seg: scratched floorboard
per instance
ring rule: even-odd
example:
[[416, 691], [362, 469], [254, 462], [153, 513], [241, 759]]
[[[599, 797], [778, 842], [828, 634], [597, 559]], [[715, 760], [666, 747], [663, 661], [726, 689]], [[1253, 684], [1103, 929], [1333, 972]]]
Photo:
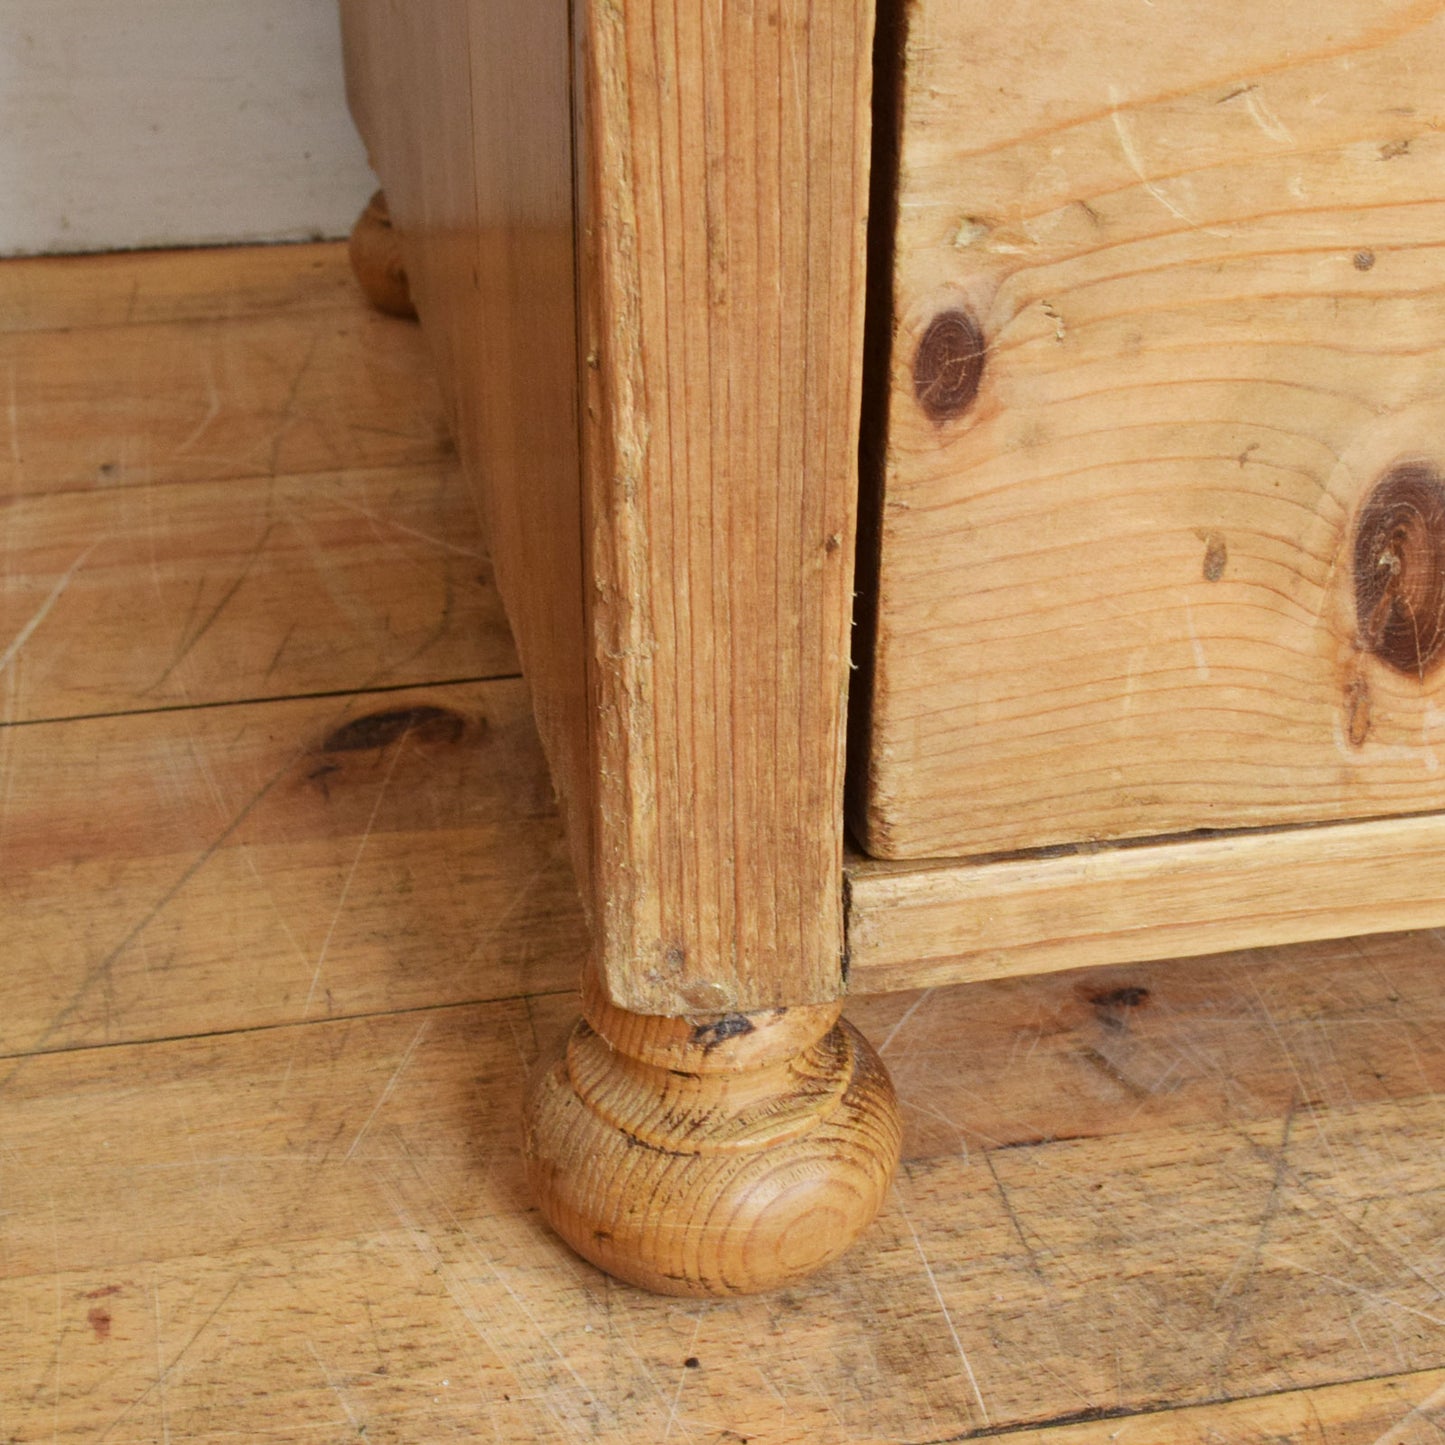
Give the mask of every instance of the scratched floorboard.
[[0, 288], [0, 503], [16, 496], [429, 463], [451, 454], [442, 404], [415, 326], [362, 309], [340, 282], [336, 248], [304, 246], [285, 285], [283, 264], [252, 249], [215, 262], [197, 252], [166, 281], [164, 257], [5, 262], [19, 273]]
[[[456, 508], [445, 449], [391, 456], [344, 412], [308, 421], [274, 401], [270, 365], [230, 369], [215, 453], [188, 464], [196, 417], [146, 396], [173, 343], [214, 359], [245, 354], [254, 326], [301, 348], [322, 319], [347, 345], [316, 344], [314, 396], [344, 396], [357, 380], [326, 369], [404, 367], [412, 418], [435, 405], [413, 333], [372, 325], [345, 287], [338, 247], [0, 265], [6, 331], [91, 358], [95, 373], [48, 410], [35, 377], [12, 391], [11, 438], [30, 452], [5, 531], [0, 654], [0, 1441], [295, 1441], [930, 1442], [1002, 1436], [1040, 1445], [1406, 1445], [1445, 1438], [1445, 947], [1435, 935], [1399, 935], [855, 1001], [850, 1010], [892, 1063], [906, 1110], [906, 1163], [887, 1210], [856, 1254], [800, 1290], [745, 1303], [680, 1304], [620, 1289], [570, 1257], [536, 1224], [517, 1165], [517, 1101], [539, 1037], [564, 1023], [582, 931], [549, 790], [475, 535]], [[83, 460], [118, 451], [147, 460], [82, 498]], [[119, 349], [82, 334], [86, 316], [131, 338]], [[44, 437], [80, 416], [89, 434]]]

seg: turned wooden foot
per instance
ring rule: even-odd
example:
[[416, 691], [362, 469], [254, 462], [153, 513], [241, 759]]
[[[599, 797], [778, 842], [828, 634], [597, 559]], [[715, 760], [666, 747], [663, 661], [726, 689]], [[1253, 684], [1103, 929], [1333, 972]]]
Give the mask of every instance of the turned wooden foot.
[[607, 1004], [595, 983], [584, 990], [584, 1018], [537, 1068], [524, 1114], [525, 1148], [530, 1182], [545, 1218], [578, 1253], [617, 1278], [665, 1294], [715, 1296], [759, 1292], [793, 1283], [842, 1254], [877, 1214], [898, 1161], [901, 1135], [896, 1098], [882, 1061], [833, 1004], [691, 1020], [630, 1015]]
[[415, 320], [417, 315], [412, 301], [407, 274], [403, 263], [400, 240], [392, 225], [384, 193], [378, 190], [354, 225], [350, 240], [350, 261], [355, 275], [370, 304], [386, 314]]

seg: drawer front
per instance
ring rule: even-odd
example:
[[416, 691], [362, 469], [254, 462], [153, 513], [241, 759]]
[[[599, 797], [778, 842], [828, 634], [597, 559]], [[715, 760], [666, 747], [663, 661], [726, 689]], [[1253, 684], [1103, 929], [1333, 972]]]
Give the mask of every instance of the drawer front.
[[1002, 8], [929, 0], [912, 7], [904, 46], [891, 345], [867, 775], [859, 826], [869, 851], [884, 857], [963, 856], [1090, 840], [1367, 817], [1445, 806], [1445, 133], [1445, 5], [1326, 0], [1308, 7], [1208, 3], [1028, 0]]

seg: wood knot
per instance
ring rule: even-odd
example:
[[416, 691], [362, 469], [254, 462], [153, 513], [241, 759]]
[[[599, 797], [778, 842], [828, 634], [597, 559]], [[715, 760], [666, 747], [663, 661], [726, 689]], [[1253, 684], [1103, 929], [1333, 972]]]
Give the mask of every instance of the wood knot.
[[1143, 985], [1127, 984], [1110, 988], [1085, 988], [1080, 990], [1084, 999], [1091, 1005], [1099, 1023], [1109, 1031], [1122, 1032], [1127, 1028], [1128, 1011], [1144, 1008], [1150, 1001], [1151, 995], [1149, 989]]
[[322, 744], [322, 751], [331, 754], [384, 749], [409, 734], [415, 734], [420, 741], [449, 745], [461, 739], [467, 723], [460, 714], [437, 706], [424, 705], [379, 711], [357, 718], [332, 731]]
[[1359, 646], [1402, 674], [1423, 677], [1438, 661], [1445, 642], [1445, 486], [1437, 469], [1429, 463], [1412, 461], [1396, 465], [1375, 485], [1357, 524], [1353, 556], [1355, 596]]
[[1110, 1010], [1125, 1008], [1139, 1008], [1147, 1004], [1151, 996], [1148, 988], [1141, 985], [1124, 985], [1108, 989], [1089, 991], [1086, 996], [1094, 1008]]
[[936, 424], [955, 419], [967, 411], [977, 395], [984, 371], [986, 347], [982, 332], [973, 317], [963, 309], [951, 309], [936, 316], [929, 325], [918, 347], [913, 366], [914, 393], [921, 409]]

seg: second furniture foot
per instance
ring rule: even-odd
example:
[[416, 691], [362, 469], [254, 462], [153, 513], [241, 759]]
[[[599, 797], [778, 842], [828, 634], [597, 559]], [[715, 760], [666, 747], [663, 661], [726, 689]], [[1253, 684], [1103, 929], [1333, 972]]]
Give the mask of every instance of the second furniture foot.
[[402, 255], [401, 240], [393, 228], [385, 194], [378, 190], [356, 222], [350, 237], [349, 254], [353, 272], [368, 302], [384, 314], [415, 320], [417, 316]]
[[791, 1284], [842, 1254], [879, 1211], [899, 1158], [901, 1131], [896, 1100], [883, 1063], [861, 1034], [839, 1018], [839, 1003], [694, 1019], [631, 1015], [608, 1004], [595, 981], [584, 989], [584, 1018], [537, 1070], [525, 1109], [525, 1146], [530, 1181], [545, 1218], [578, 1253], [618, 1278], [664, 1294], [708, 1296], [753, 1293]]

